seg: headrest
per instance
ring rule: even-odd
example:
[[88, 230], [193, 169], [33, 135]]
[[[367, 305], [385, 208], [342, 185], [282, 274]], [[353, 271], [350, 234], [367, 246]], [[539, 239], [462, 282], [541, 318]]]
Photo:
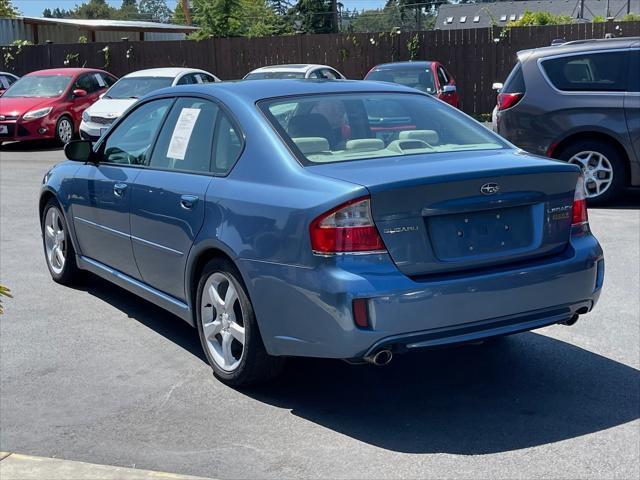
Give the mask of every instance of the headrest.
[[371, 138], [365, 139], [356, 139], [350, 140], [346, 142], [346, 151], [352, 151], [356, 150], [359, 151], [372, 151], [384, 149], [385, 145], [383, 140], [379, 139]]
[[433, 130], [408, 130], [399, 132], [399, 140], [420, 140], [425, 142], [431, 145], [437, 145], [439, 142], [439, 136], [437, 132]]
[[295, 138], [292, 138], [293, 141], [303, 154], [314, 154], [326, 152], [330, 150], [329, 142], [326, 138], [318, 137], [299, 137]]

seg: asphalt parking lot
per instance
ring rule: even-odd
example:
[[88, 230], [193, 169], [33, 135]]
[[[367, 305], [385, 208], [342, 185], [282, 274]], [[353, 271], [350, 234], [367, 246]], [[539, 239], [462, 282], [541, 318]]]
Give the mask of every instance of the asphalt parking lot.
[[238, 392], [216, 381], [204, 359], [195, 331], [172, 315], [98, 278], [89, 277], [84, 288], [71, 289], [52, 283], [43, 258], [37, 211], [37, 194], [46, 169], [63, 158], [63, 153], [46, 145], [24, 147], [11, 144], [0, 148], [0, 279], [14, 294], [0, 320], [0, 450], [20, 453], [220, 478], [568, 478], [640, 478], [640, 201], [633, 191], [615, 208], [589, 210], [592, 229], [604, 247], [607, 265], [604, 291], [596, 310], [571, 327], [555, 326], [482, 345], [432, 351], [401, 357], [385, 368], [351, 366], [338, 361], [292, 360], [284, 376], [274, 385]]

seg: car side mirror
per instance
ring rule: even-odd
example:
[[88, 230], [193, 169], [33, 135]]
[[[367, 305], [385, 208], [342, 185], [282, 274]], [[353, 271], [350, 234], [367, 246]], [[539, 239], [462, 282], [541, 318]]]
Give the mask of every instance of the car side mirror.
[[87, 91], [83, 89], [74, 89], [72, 93], [75, 98], [83, 97], [87, 96]]
[[457, 91], [457, 89], [455, 85], [444, 85], [442, 89], [442, 92], [445, 93], [453, 93]]
[[64, 151], [67, 159], [74, 161], [86, 162], [91, 160], [93, 155], [92, 147], [92, 143], [87, 140], [73, 140], [64, 145]]
[[492, 89], [498, 93], [502, 90], [503, 86], [503, 83], [497, 82], [492, 84]]

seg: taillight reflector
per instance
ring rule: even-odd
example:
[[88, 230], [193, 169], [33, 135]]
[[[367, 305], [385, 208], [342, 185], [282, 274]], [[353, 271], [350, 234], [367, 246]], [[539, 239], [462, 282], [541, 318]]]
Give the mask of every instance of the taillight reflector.
[[518, 103], [524, 95], [523, 93], [499, 93], [497, 97], [497, 106], [499, 111], [501, 111], [512, 107]]
[[354, 299], [352, 303], [354, 322], [358, 327], [363, 328], [369, 328], [368, 314], [367, 307], [367, 299]]
[[583, 176], [581, 174], [578, 179], [574, 196], [574, 199], [572, 211], [572, 225], [579, 225], [588, 223], [588, 216], [587, 209], [586, 196]]
[[374, 224], [370, 210], [370, 197], [363, 197], [341, 205], [318, 217], [310, 224], [310, 238], [313, 252], [319, 254], [328, 254], [358, 252], [372, 252], [385, 250], [384, 244]]

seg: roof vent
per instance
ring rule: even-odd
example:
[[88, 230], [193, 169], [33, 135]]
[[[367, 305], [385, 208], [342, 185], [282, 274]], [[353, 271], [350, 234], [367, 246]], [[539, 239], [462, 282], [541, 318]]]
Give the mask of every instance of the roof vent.
[[475, 23], [479, 23], [480, 19], [480, 16], [474, 16], [473, 21]]

